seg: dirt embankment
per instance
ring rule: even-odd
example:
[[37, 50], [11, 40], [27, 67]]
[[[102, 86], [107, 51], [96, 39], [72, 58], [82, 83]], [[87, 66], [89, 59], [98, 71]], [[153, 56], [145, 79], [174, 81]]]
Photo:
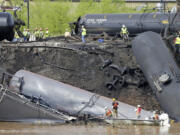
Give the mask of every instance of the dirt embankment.
[[[54, 79], [89, 91], [98, 93], [98, 94], [112, 98], [115, 97], [119, 100], [126, 103], [133, 105], [141, 104], [143, 108], [152, 110], [156, 109], [160, 109], [160, 107], [148, 85], [139, 85], [137, 74], [134, 73], [138, 67], [132, 52], [131, 48], [127, 48], [127, 47], [120, 44], [116, 44], [111, 42], [107, 43], [89, 43], [85, 45], [78, 43], [73, 42], [65, 43], [62, 41], [50, 41], [48, 42], [44, 42], [22, 43], [18, 46], [15, 44], [3, 44], [3, 47], [1, 49], [0, 62], [1, 68], [5, 68], [7, 72], [9, 72], [13, 74], [17, 71], [21, 69], [25, 69]], [[111, 85], [116, 78], [119, 77], [121, 78], [114, 84], [115, 88], [111, 87], [109, 91], [107, 87], [109, 82]], [[125, 81], [122, 86], [122, 76]], [[118, 72], [117, 68], [122, 69]]]

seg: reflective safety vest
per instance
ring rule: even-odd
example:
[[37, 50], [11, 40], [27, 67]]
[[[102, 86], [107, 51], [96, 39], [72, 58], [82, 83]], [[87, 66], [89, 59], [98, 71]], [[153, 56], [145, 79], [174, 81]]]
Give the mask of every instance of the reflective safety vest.
[[112, 113], [110, 109], [109, 108], [106, 112], [106, 116], [109, 116], [107, 117], [112, 116]]
[[49, 31], [46, 31], [45, 34], [45, 38], [49, 37]]
[[82, 34], [81, 32], [82, 36], [84, 36], [86, 35], [86, 29], [84, 28], [82, 28]]
[[125, 34], [127, 33], [127, 28], [126, 27], [122, 27], [121, 30], [122, 33]]
[[29, 39], [30, 35], [30, 32], [28, 30], [26, 35]]
[[40, 31], [39, 33], [39, 37], [42, 38], [44, 37], [44, 35], [43, 31]]
[[159, 118], [158, 114], [155, 114], [154, 117], [155, 120], [158, 120]]
[[115, 101], [114, 103], [113, 101], [113, 109], [117, 109], [119, 104], [117, 104], [119, 103]]
[[176, 44], [180, 45], [180, 37], [177, 37], [175, 41], [175, 45]]
[[19, 37], [20, 36], [16, 33], [18, 32], [15, 33], [15, 38], [18, 39]]
[[39, 30], [35, 31], [34, 35], [35, 33], [35, 37], [39, 37], [39, 31], [37, 31]]
[[23, 31], [23, 34], [26, 38], [27, 34], [27, 31]]

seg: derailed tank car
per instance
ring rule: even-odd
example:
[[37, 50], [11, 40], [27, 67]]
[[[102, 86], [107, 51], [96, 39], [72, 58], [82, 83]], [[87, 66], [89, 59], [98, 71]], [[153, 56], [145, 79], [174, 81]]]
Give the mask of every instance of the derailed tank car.
[[75, 24], [75, 32], [76, 34], [80, 33], [81, 29], [82, 24], [83, 25], [87, 28], [87, 33], [98, 34], [105, 32], [110, 35], [114, 35], [118, 34], [121, 30], [122, 25], [125, 24], [129, 31], [130, 35], [135, 35], [138, 33], [140, 33], [148, 31], [153, 31], [159, 33], [164, 33], [165, 29], [169, 26], [170, 33], [171, 32], [175, 32], [179, 30], [180, 28], [180, 17], [174, 13], [163, 13], [157, 12], [159, 13], [136, 13], [112, 14], [88, 14], [82, 17], [78, 18], [77, 22], [73, 23]]
[[155, 93], [159, 101], [161, 106], [170, 116], [178, 121], [180, 121], [180, 109], [179, 105], [180, 99], [180, 70], [173, 57], [173, 55], [168, 48], [162, 39], [162, 38], [159, 34], [152, 32], [146, 32], [139, 35], [133, 40], [132, 45], [133, 52], [135, 56], [137, 61], [140, 65], [143, 72], [148, 82]]
[[0, 41], [5, 40], [3, 39], [8, 39], [6, 40], [12, 41], [14, 37], [14, 19], [12, 15], [10, 13], [6, 12], [0, 12]]
[[[84, 115], [86, 114], [92, 117], [103, 117], [105, 113], [105, 107], [112, 108], [112, 100], [108, 98], [98, 95], [70, 85], [62, 83], [63, 82], [58, 82], [49, 78], [44, 77], [40, 75], [29, 72], [28, 71], [20, 70], [15, 75], [11, 80], [10, 83], [10, 89], [20, 93], [25, 96], [31, 99], [31, 100], [36, 99], [43, 104], [50, 107], [55, 109], [61, 112], [64, 112], [71, 115], [78, 116]], [[126, 119], [131, 119], [136, 118], [136, 114], [134, 112], [134, 107], [124, 103], [120, 102], [119, 103], [120, 109], [118, 109], [118, 114], [119, 118]], [[142, 111], [141, 119], [145, 119], [145, 117], [149, 117], [153, 114], [147, 111], [143, 110]], [[18, 77], [19, 78], [23, 77], [23, 81], [19, 81]]]

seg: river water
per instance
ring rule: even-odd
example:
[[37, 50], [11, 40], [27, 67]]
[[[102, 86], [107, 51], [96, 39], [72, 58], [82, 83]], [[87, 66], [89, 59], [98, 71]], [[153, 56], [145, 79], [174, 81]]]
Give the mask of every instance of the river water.
[[2, 122], [4, 123], [0, 123], [0, 135], [180, 135], [180, 123], [172, 124], [170, 128], [166, 127], [150, 126], [137, 126], [123, 125], [116, 127], [109, 125], [90, 124], [86, 125], [45, 125], [33, 124], [15, 123], [10, 123]]

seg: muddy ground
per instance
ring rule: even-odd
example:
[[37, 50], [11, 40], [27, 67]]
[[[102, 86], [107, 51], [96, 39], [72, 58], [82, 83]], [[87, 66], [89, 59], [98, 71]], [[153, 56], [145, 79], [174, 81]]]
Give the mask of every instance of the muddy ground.
[[[146, 82], [144, 82], [142, 75], [138, 69], [138, 65], [134, 57], [130, 46], [125, 45], [122, 41], [106, 41], [103, 43], [99, 43], [96, 41], [90, 41], [85, 44], [83, 44], [74, 40], [69, 40], [69, 42], [65, 42], [64, 39], [57, 39], [59, 38], [41, 42], [21, 43], [14, 44], [10, 43], [1, 43], [0, 56], [0, 64], [3, 69], [12, 74], [21, 69], [25, 69], [54, 79], [89, 91], [97, 93], [101, 95], [106, 96], [111, 98], [114, 97], [123, 102], [136, 106], [137, 104], [141, 104], [145, 110], [146, 109], [150, 110], [161, 109], [152, 91]], [[114, 81], [118, 76], [121, 79], [114, 84], [115, 88], [109, 86], [110, 91], [106, 86]], [[136, 72], [140, 73], [140, 76], [143, 82], [140, 81]], [[117, 67], [122, 71], [119, 71], [112, 67]], [[122, 77], [126, 81], [122, 81]]]

